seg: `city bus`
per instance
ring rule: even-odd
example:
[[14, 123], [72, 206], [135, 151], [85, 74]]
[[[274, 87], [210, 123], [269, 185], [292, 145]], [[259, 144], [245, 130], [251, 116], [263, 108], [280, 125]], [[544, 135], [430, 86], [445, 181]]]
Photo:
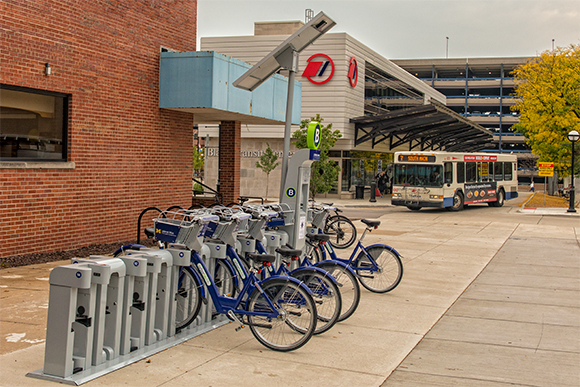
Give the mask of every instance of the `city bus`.
[[491, 206], [502, 207], [505, 201], [518, 197], [517, 166], [516, 156], [511, 154], [432, 152], [396, 152], [394, 159], [394, 168], [392, 184], [392, 205], [407, 206], [411, 210], [418, 210], [424, 207], [445, 208], [454, 211], [462, 210], [465, 205], [480, 203], [486, 203]]

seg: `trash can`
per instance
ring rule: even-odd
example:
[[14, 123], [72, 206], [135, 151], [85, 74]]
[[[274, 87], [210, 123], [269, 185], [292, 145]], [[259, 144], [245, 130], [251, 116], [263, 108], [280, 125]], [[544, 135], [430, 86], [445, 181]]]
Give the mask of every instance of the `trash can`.
[[355, 199], [364, 199], [364, 186], [360, 185], [357, 185], [356, 188], [356, 192]]

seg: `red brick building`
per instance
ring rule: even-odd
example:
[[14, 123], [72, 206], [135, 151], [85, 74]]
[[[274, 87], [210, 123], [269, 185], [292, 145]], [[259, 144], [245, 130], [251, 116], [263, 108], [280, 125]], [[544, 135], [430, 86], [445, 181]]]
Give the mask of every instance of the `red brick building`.
[[193, 121], [192, 114], [158, 108], [160, 50], [192, 51], [196, 49], [197, 0], [137, 0], [133, 1], [115, 0], [1, 0], [0, 5], [0, 148], [0, 257], [72, 249], [90, 245], [135, 239], [137, 215], [146, 207], [155, 206], [165, 209], [173, 205], [188, 207], [191, 203]]

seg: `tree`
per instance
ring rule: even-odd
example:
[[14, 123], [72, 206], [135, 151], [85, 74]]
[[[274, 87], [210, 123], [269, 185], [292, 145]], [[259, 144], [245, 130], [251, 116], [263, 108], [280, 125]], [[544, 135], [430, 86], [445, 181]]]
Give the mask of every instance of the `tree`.
[[192, 168], [194, 173], [194, 177], [195, 177], [199, 176], [204, 169], [204, 149], [195, 147], [193, 149], [193, 153]]
[[534, 155], [538, 156], [540, 162], [554, 162], [556, 170], [564, 176], [569, 175], [571, 151], [571, 144], [566, 137], [571, 130], [580, 131], [580, 45], [571, 45], [570, 47], [558, 48], [552, 51], [546, 51], [526, 64], [515, 69], [516, 89], [515, 94], [521, 99], [512, 109], [520, 113], [520, 119], [516, 127], [517, 131], [524, 134]]
[[261, 169], [267, 175], [266, 192], [266, 198], [268, 198], [269, 178], [269, 174], [281, 163], [277, 162], [278, 157], [273, 151], [267, 142], [267, 148], [264, 152], [260, 157], [260, 161], [256, 162], [256, 167]]
[[319, 148], [320, 152], [320, 160], [312, 163], [311, 168], [310, 191], [310, 197], [314, 200], [316, 193], [325, 193], [329, 192], [338, 179], [340, 168], [337, 164], [329, 159], [328, 152], [342, 136], [339, 130], [332, 130], [332, 123], [325, 126], [322, 124], [323, 118], [318, 114], [309, 120], [302, 120], [299, 130], [295, 131], [292, 137], [295, 141], [295, 146], [300, 149], [307, 147], [307, 127], [311, 121], [316, 121], [321, 123], [321, 139]]

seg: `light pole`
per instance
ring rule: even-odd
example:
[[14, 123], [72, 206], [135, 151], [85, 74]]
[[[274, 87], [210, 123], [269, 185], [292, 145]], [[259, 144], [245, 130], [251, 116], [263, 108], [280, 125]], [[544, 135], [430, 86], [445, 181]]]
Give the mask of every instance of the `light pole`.
[[448, 58], [448, 51], [449, 37], [446, 37], [446, 58]]
[[575, 203], [575, 198], [574, 175], [574, 151], [575, 143], [580, 139], [580, 135], [577, 130], [572, 130], [574, 131], [569, 132], [567, 136], [568, 140], [572, 143], [571, 172], [572, 184], [571, 184], [569, 208], [568, 208], [567, 212], [575, 213], [576, 211], [574, 207]]

